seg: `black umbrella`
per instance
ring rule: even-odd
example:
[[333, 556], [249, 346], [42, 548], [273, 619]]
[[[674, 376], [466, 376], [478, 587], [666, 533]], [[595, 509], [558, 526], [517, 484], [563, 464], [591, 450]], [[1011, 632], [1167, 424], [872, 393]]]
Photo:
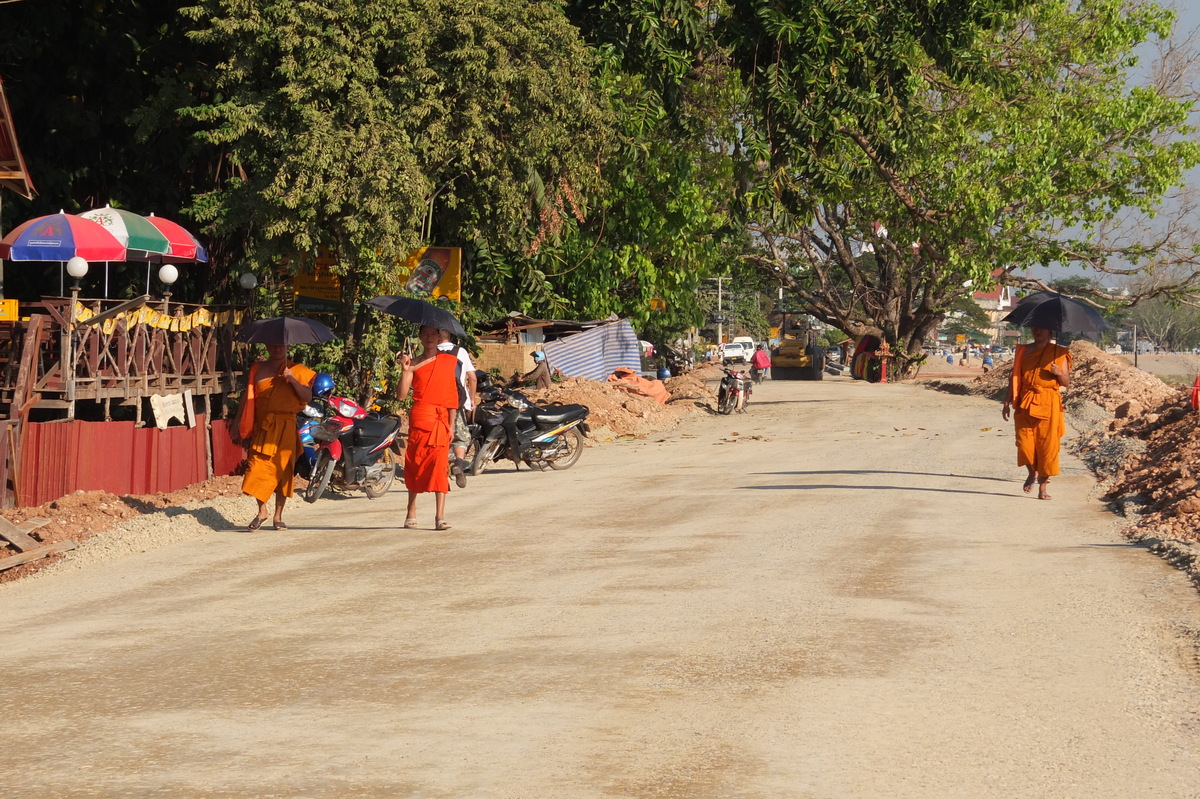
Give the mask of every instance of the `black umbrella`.
[[258, 320], [245, 325], [238, 331], [237, 340], [247, 343], [276, 344], [287, 345], [317, 343], [335, 340], [339, 337], [322, 323], [311, 319], [285, 316]]
[[1085, 333], [1097, 333], [1108, 328], [1108, 324], [1104, 320], [1097, 309], [1057, 292], [1039, 292], [1023, 299], [1001, 320], [1018, 326], [1066, 332]]
[[367, 301], [367, 305], [385, 313], [395, 316], [421, 326], [426, 326], [444, 330], [461, 337], [466, 335], [465, 330], [452, 313], [431, 303], [419, 299], [389, 295], [382, 295]]

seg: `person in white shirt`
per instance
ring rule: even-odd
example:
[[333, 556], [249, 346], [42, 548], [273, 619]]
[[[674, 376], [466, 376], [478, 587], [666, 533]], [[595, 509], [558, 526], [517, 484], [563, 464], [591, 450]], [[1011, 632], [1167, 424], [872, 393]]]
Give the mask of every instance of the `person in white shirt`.
[[451, 342], [451, 334], [446, 331], [440, 331], [442, 340], [437, 350], [455, 354], [459, 361], [457, 377], [459, 383], [460, 407], [459, 411], [455, 416], [452, 445], [453, 459], [451, 469], [458, 487], [463, 489], [466, 485], [466, 470], [469, 465], [465, 458], [470, 439], [466, 418], [472, 413], [477, 395], [477, 380], [473, 363], [467, 351]]

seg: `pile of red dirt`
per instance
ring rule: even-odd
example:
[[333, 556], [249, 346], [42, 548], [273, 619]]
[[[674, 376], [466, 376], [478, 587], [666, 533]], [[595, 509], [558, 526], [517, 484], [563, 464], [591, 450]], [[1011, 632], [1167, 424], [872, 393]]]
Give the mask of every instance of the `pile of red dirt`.
[[[6, 510], [0, 515], [16, 525], [35, 519], [45, 519], [49, 521], [29, 532], [32, 538], [46, 544], [57, 543], [69, 540], [79, 543], [137, 516], [193, 502], [207, 501], [217, 497], [239, 495], [242, 480], [240, 476], [216, 477], [169, 493], [118, 496], [101, 491], [79, 491], [37, 507], [25, 507]], [[57, 555], [0, 571], [0, 582], [7, 582], [34, 572], [62, 556]], [[0, 557], [17, 554], [15, 548], [0, 546]]]
[[586, 405], [590, 411], [587, 421], [595, 440], [601, 441], [644, 436], [673, 428], [685, 417], [713, 407], [716, 397], [705, 381], [719, 379], [720, 371], [713, 367], [703, 367], [688, 374], [666, 380], [664, 384], [671, 397], [664, 405], [644, 395], [626, 390], [617, 384], [573, 378], [568, 378], [548, 389], [523, 391], [536, 404], [557, 403]]
[[[1068, 444], [1101, 479], [1107, 478], [1104, 495], [1132, 519], [1125, 533], [1132, 538], [1169, 538], [1187, 542], [1200, 540], [1200, 465], [1200, 415], [1190, 407], [1190, 392], [1168, 385], [1155, 376], [1130, 365], [1125, 359], [1105, 353], [1089, 342], [1081, 341], [1071, 344], [1072, 362], [1071, 385], [1065, 394], [1065, 403], [1073, 425], [1082, 432], [1078, 439]], [[957, 386], [968, 393], [1001, 399], [1007, 388], [1011, 367], [1011, 360], [986, 375]]]
[[[1090, 401], [1111, 413], [1116, 413], [1122, 405], [1129, 403], [1133, 414], [1157, 407], [1176, 398], [1179, 392], [1155, 376], [1131, 366], [1124, 359], [1106, 353], [1088, 341], [1075, 341], [1070, 347], [1072, 358], [1071, 386], [1067, 394], [1068, 399]], [[1013, 364], [1010, 360], [997, 365], [995, 369], [966, 383], [965, 393], [1001, 398], [1007, 388]]]

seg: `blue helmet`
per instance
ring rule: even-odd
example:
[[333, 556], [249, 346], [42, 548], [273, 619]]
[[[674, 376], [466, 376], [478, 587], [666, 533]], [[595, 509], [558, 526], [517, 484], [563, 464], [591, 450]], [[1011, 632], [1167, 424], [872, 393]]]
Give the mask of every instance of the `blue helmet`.
[[318, 373], [313, 380], [312, 391], [314, 396], [325, 398], [331, 394], [335, 387], [335, 381], [328, 373]]
[[532, 352], [532, 357], [534, 361], [539, 363], [545, 360], [546, 356], [545, 352], [540, 350], [536, 350]]

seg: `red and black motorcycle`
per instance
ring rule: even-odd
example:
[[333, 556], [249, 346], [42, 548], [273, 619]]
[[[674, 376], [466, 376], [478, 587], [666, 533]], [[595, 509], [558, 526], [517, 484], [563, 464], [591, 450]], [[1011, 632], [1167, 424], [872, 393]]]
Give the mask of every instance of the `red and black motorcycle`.
[[370, 498], [378, 498], [389, 490], [395, 477], [397, 464], [402, 453], [397, 439], [400, 423], [399, 418], [371, 413], [349, 398], [330, 395], [315, 396], [305, 413], [313, 421], [302, 426], [301, 435], [306, 444], [310, 435], [314, 453], [308, 485], [302, 495], [306, 502], [315, 502], [329, 486], [339, 490], [361, 489]]
[[735, 411], [744, 411], [752, 391], [752, 379], [745, 371], [723, 368], [724, 373], [718, 391], [717, 411], [721, 414], [728, 415]]

